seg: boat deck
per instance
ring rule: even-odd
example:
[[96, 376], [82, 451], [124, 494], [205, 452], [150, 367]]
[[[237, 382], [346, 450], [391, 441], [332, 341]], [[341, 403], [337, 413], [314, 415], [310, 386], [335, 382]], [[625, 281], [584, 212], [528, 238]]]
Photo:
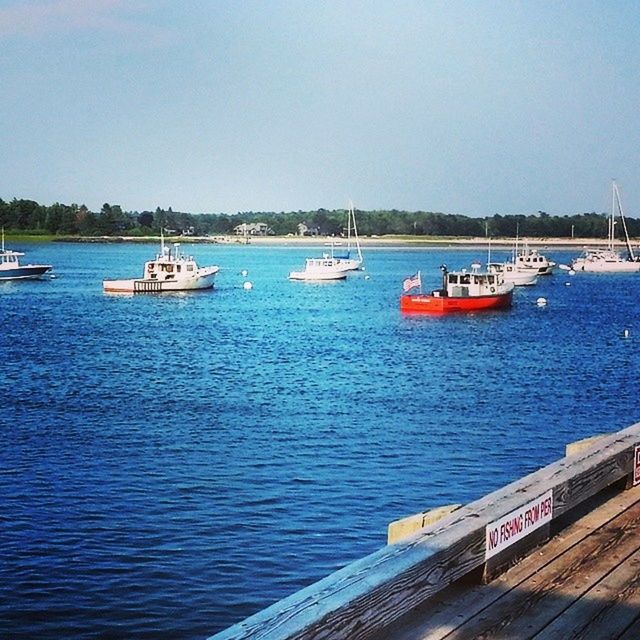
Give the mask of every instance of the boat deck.
[[591, 510], [569, 524], [545, 544], [496, 579], [486, 584], [455, 583], [410, 612], [379, 635], [375, 639], [412, 640], [530, 639], [543, 640], [614, 640], [638, 640], [640, 636], [640, 502], [640, 486], [619, 493], [607, 494]]

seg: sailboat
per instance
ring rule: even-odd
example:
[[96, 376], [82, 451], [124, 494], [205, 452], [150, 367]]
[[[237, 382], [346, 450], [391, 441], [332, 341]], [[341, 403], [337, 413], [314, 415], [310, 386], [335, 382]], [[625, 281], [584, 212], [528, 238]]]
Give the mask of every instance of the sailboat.
[[[608, 273], [625, 272], [640, 272], [640, 259], [635, 256], [629, 239], [627, 227], [621, 203], [620, 195], [617, 183], [612, 181], [612, 201], [611, 212], [608, 222], [608, 241], [606, 249], [588, 249], [579, 257], [572, 261], [571, 268], [575, 271]], [[618, 211], [624, 233], [627, 255], [624, 256], [614, 249], [615, 226], [617, 222], [615, 218], [616, 209]]]
[[[347, 248], [345, 253], [336, 256], [348, 270], [358, 270], [362, 268], [363, 260], [357, 229], [354, 204], [350, 200], [348, 209], [347, 232]], [[357, 256], [356, 258], [351, 257], [352, 245], [352, 235], [353, 237], [353, 243]]]
[[[289, 280], [321, 281], [328, 280], [344, 280], [350, 271], [362, 269], [363, 259], [358, 236], [355, 215], [355, 210], [352, 202], [350, 202], [348, 212], [347, 235], [347, 243], [346, 252], [339, 255], [335, 252], [335, 242], [329, 243], [331, 248], [330, 252], [324, 252], [322, 258], [306, 258], [304, 270], [289, 272]], [[352, 234], [357, 257], [351, 257], [352, 243]]]

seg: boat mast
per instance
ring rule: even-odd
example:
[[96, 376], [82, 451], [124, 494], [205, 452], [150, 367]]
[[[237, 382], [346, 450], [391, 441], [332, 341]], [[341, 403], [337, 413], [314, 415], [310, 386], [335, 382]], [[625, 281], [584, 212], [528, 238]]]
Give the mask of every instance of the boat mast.
[[[349, 233], [349, 240], [350, 238], [351, 220], [352, 218], [353, 229], [357, 252], [358, 254], [358, 258], [362, 263], [363, 258], [360, 246], [356, 223], [354, 203], [350, 199], [349, 206], [349, 227], [348, 225]], [[349, 246], [350, 249], [350, 243]]]
[[5, 250], [5, 246], [4, 231], [4, 226], [2, 227], [2, 231], [1, 238], [2, 236], [1, 250], [4, 254]]
[[[629, 258], [632, 262], [636, 260], [629, 238], [626, 222], [621, 204], [621, 200], [618, 187], [615, 181], [613, 181], [613, 186], [614, 198], [616, 202], [617, 200], [617, 205], [621, 220], [625, 237], [625, 241], [628, 253]], [[614, 211], [613, 207], [611, 211]]]

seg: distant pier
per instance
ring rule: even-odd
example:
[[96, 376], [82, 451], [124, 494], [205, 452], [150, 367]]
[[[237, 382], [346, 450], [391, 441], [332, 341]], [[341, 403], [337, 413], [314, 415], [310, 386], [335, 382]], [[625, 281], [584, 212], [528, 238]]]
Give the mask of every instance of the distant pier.
[[441, 507], [390, 524], [388, 545], [216, 635], [210, 640], [417, 640], [491, 638], [509, 638], [545, 640], [568, 638], [638, 640], [640, 633], [640, 422], [619, 432], [593, 437], [567, 446], [566, 457], [468, 505]]

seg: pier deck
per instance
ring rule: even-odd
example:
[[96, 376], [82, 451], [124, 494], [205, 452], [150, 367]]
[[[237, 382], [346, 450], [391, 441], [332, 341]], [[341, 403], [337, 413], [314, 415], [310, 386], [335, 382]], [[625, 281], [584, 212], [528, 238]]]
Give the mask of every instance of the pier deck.
[[565, 457], [467, 505], [450, 505], [409, 516], [389, 524], [389, 544], [214, 636], [212, 640], [430, 640], [442, 639], [639, 640], [640, 632], [640, 422], [618, 432], [596, 436], [568, 445]]
[[636, 640], [640, 637], [640, 504], [640, 486], [608, 497], [606, 501], [568, 526], [543, 546], [488, 584], [475, 585], [456, 583], [421, 605], [378, 635], [375, 640], [459, 640], [509, 638], [545, 640], [591, 639]]

